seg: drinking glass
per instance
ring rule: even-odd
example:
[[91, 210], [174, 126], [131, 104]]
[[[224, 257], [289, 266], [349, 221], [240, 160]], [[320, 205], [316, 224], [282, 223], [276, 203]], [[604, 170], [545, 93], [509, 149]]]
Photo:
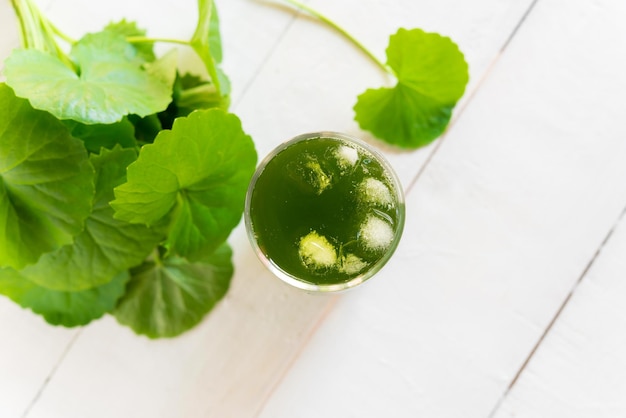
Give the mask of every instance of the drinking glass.
[[315, 132], [297, 136], [278, 146], [261, 162], [251, 180], [246, 196], [244, 216], [248, 237], [258, 257], [271, 272], [286, 283], [311, 292], [335, 292], [353, 288], [374, 276], [388, 261], [397, 247], [403, 231], [405, 216], [404, 196], [399, 179], [386, 159], [368, 144], [354, 137], [339, 132]]

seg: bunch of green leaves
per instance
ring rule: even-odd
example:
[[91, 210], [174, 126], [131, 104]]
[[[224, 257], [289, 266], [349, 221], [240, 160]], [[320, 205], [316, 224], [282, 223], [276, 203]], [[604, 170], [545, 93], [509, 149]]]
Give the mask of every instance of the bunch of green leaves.
[[[233, 273], [232, 254], [226, 240], [242, 216], [245, 191], [257, 161], [253, 141], [246, 135], [237, 116], [228, 112], [229, 82], [219, 67], [222, 56], [218, 17], [212, 0], [198, 0], [199, 21], [190, 41], [173, 41], [195, 50], [207, 71], [202, 74], [180, 74], [175, 50], [156, 58], [152, 40], [132, 22], [121, 21], [75, 41], [64, 35], [28, 0], [12, 0], [21, 27], [22, 47], [5, 60], [6, 84], [0, 84], [0, 293], [43, 316], [51, 324], [70, 326], [83, 325], [110, 312], [121, 323], [152, 338], [176, 336], [197, 324], [226, 293]], [[59, 38], [71, 43], [68, 54], [58, 45]]]
[[284, 0], [287, 2], [312, 14], [344, 36], [370, 57], [382, 70], [396, 79], [396, 86], [368, 89], [358, 97], [354, 107], [355, 119], [362, 129], [370, 131], [373, 135], [390, 144], [403, 148], [416, 148], [429, 144], [444, 132], [452, 116], [452, 112], [458, 101], [462, 97], [469, 79], [468, 66], [461, 51], [451, 39], [436, 33], [429, 33], [419, 29], [399, 29], [397, 33], [391, 36], [387, 50], [387, 64], [383, 63], [370, 51], [340, 26], [326, 16], [297, 0]]

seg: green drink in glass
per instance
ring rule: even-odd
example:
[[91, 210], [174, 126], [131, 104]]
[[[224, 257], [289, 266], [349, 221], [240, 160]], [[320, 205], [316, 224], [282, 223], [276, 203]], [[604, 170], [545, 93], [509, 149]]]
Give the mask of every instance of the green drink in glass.
[[405, 212], [403, 193], [398, 179], [386, 160], [362, 141], [340, 133], [322, 132], [301, 135], [277, 147], [260, 165], [253, 177], [246, 197], [245, 220], [249, 238], [259, 257], [272, 272], [287, 283], [306, 290], [328, 292], [344, 290], [360, 284], [378, 272], [389, 259], [397, 246], [403, 229]]

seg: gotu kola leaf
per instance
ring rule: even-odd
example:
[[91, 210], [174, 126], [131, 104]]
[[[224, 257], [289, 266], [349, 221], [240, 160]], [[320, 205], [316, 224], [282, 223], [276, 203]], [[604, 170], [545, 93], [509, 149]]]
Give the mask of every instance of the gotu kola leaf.
[[189, 116], [176, 119], [171, 131], [165, 130], [160, 132], [153, 143], [143, 146], [137, 160], [127, 168], [127, 182], [115, 188], [115, 200], [111, 202], [117, 218], [128, 222], [152, 225], [164, 222], [168, 223], [168, 237], [165, 245], [170, 253], [196, 260], [212, 252], [225, 240], [241, 218], [246, 190], [256, 164], [256, 153], [252, 140], [242, 129], [240, 120], [236, 116], [217, 109], [193, 111]]
[[0, 266], [8, 266], [19, 269], [38, 260], [41, 255], [73, 242], [74, 237], [82, 231], [85, 220], [91, 211], [94, 192], [94, 172], [82, 142], [72, 137], [66, 127], [48, 113], [32, 109], [26, 100], [16, 98], [11, 89], [4, 84], [0, 84]]
[[15, 92], [17, 96], [28, 99], [34, 108], [47, 111], [59, 119], [70, 119], [86, 124], [118, 122], [124, 116], [130, 114], [146, 116], [166, 109], [171, 100], [172, 86], [164, 83], [162, 78], [152, 74], [143, 68], [144, 58], [121, 34], [106, 30], [102, 32], [87, 35], [74, 45], [70, 54], [76, 65], [76, 70], [68, 67], [57, 57], [38, 50], [30, 49], [14, 51], [5, 62], [5, 72], [7, 83]]
[[102, 285], [110, 281], [121, 272], [139, 264], [144, 260], [163, 238], [162, 234], [143, 225], [132, 224], [112, 218], [114, 211], [109, 204], [113, 197], [113, 188], [125, 181], [126, 167], [136, 159], [135, 149], [123, 149], [116, 147], [112, 150], [102, 150], [101, 155], [91, 155], [91, 161], [96, 171], [96, 191], [92, 212], [85, 222], [85, 229], [76, 236], [74, 242], [55, 251], [45, 254], [34, 264], [27, 266], [20, 271], [21, 275], [30, 281], [46, 288], [62, 291], [80, 291]]
[[400, 29], [396, 34], [391, 36], [387, 52], [387, 64], [394, 70], [397, 77], [397, 85], [392, 88], [369, 89], [359, 96], [354, 109], [356, 114], [355, 118], [362, 128], [391, 144], [406, 148], [414, 148], [428, 144], [442, 134], [451, 118], [452, 110], [463, 94], [469, 77], [467, 64], [457, 45], [448, 38], [435, 33], [428, 33], [418, 29]]
[[95, 319], [99, 318], [108, 312], [112, 311], [118, 300], [124, 293], [126, 284], [130, 277], [128, 271], [122, 272], [107, 283], [103, 285], [82, 291], [74, 292], [61, 291], [49, 289], [31, 282], [15, 270], [8, 268], [0, 268], [0, 293], [5, 295], [21, 306], [43, 316], [47, 322], [53, 325], [62, 325], [68, 327], [84, 325]]
[[201, 320], [227, 292], [233, 272], [231, 260], [232, 251], [225, 243], [210, 256], [199, 262], [190, 263], [178, 257], [169, 257], [163, 260], [147, 261], [140, 266], [131, 270], [131, 279], [124, 294], [113, 313], [119, 322], [132, 328], [136, 333], [145, 335], [151, 338], [174, 337], [198, 324]]

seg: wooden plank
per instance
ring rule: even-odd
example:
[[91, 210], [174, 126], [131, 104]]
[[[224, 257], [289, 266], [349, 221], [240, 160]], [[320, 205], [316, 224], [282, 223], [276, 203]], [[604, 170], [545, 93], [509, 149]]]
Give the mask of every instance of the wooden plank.
[[5, 298], [0, 298], [0, 416], [9, 418], [22, 416], [36, 398], [38, 393], [48, 377], [64, 357], [66, 349], [79, 331], [52, 327], [45, 323], [39, 318], [27, 312]]
[[626, 308], [624, 301], [626, 290], [626, 220], [622, 220], [565, 306], [561, 314], [494, 415], [495, 418], [514, 417], [518, 418], [529, 417], [617, 417], [626, 416]]
[[[540, 0], [448, 137], [409, 195], [407, 227], [398, 253], [377, 279], [355, 292], [343, 296], [268, 403], [261, 418], [340, 416], [371, 417], [485, 417], [489, 415], [621, 212], [626, 201], [626, 128], [620, 122], [626, 88], [626, 30], [621, 22], [625, 5], [615, 1], [574, 1]], [[586, 400], [614, 399], [623, 384], [623, 376], [605, 382], [594, 378], [595, 394], [607, 390], [606, 398], [587, 396]], [[612, 403], [598, 416], [618, 416], [622, 403]], [[624, 359], [623, 351], [608, 360], [621, 369]], [[570, 416], [566, 414], [536, 415], [528, 408], [528, 416]], [[612, 340], [619, 351], [621, 339]]]

